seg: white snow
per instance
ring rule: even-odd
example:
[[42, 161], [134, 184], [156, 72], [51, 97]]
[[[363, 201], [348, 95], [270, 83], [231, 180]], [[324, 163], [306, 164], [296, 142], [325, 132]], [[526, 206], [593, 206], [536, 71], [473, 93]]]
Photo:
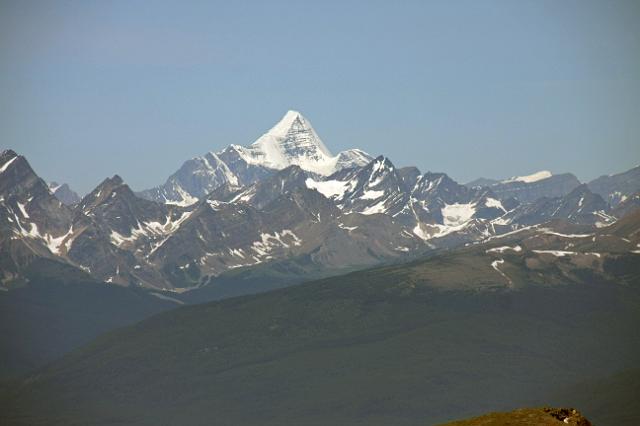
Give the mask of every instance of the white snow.
[[122, 235], [116, 231], [112, 230], [110, 237], [112, 243], [118, 247], [127, 242], [133, 242], [142, 237], [151, 237], [155, 238], [162, 237], [163, 239], [159, 243], [155, 243], [154, 248], [150, 251], [149, 255], [153, 254], [172, 234], [178, 227], [192, 215], [194, 211], [188, 211], [182, 213], [180, 217], [174, 220], [172, 219], [171, 215], [168, 215], [164, 223], [156, 221], [146, 221], [141, 223], [137, 222], [137, 227], [131, 229], [129, 236]]
[[110, 235], [110, 239], [113, 244], [119, 247], [126, 242], [130, 242], [135, 240], [136, 238], [132, 236], [126, 237], [114, 230], [113, 229]]
[[57, 255], [61, 255], [61, 248], [63, 244], [67, 251], [69, 250], [73, 238], [68, 238], [73, 235], [73, 226], [71, 226], [68, 232], [58, 237], [53, 237], [48, 234], [43, 237], [48, 247], [51, 252]]
[[211, 164], [209, 160], [206, 155], [202, 157], [202, 161], [210, 175], [218, 176], [222, 175], [226, 181], [230, 184], [234, 186], [239, 186], [238, 178], [218, 156], [215, 152], [210, 152], [208, 153], [215, 161], [215, 166]]
[[3, 173], [18, 157], [19, 156], [15, 156], [0, 167], [0, 173]]
[[358, 227], [356, 226], [352, 226], [354, 227], [347, 226], [342, 223], [339, 223], [338, 226], [339, 228], [344, 229], [348, 231], [352, 231], [358, 229]]
[[364, 209], [361, 213], [361, 214], [368, 215], [377, 214], [386, 212], [386, 207], [385, 205], [387, 200], [382, 200], [376, 204], [368, 207]]
[[340, 181], [336, 180], [320, 181], [316, 181], [311, 178], [306, 178], [305, 184], [309, 189], [313, 189], [319, 192], [323, 195], [328, 198], [332, 198], [341, 199], [345, 193], [353, 188], [354, 182], [352, 181]]
[[499, 239], [519, 233], [526, 230], [535, 229], [539, 227], [538, 223], [537, 225], [533, 225], [527, 226], [511, 231], [498, 235], [491, 236], [487, 238], [482, 241], [483, 243], [486, 242], [490, 241], [494, 239]]
[[552, 172], [546, 171], [541, 171], [525, 176], [518, 176], [512, 177], [506, 180], [502, 181], [502, 183], [521, 182], [530, 183], [546, 179], [552, 176]]
[[491, 207], [498, 208], [506, 212], [506, 209], [505, 209], [500, 201], [496, 199], [488, 197], [485, 201], [485, 206], [491, 208]]
[[491, 263], [491, 265], [499, 274], [505, 278], [510, 286], [513, 284], [512, 280], [502, 271], [499, 269], [499, 265], [503, 264], [505, 260], [501, 259], [500, 260], [496, 260]]
[[29, 219], [29, 217], [28, 213], [27, 213], [25, 208], [25, 204], [23, 204], [19, 202], [17, 202], [17, 204], [22, 214], [25, 219]]
[[469, 221], [476, 212], [475, 208], [475, 204], [471, 203], [464, 204], [458, 203], [447, 205], [441, 209], [443, 220], [445, 226], [459, 226]]
[[513, 218], [512, 217], [508, 217], [507, 218], [508, 214], [505, 214], [495, 219], [491, 220], [491, 224], [494, 225], [508, 225], [512, 222]]
[[419, 223], [413, 228], [412, 232], [421, 239], [427, 241], [425, 240], [429, 240], [431, 238], [422, 228]]
[[207, 200], [207, 203], [213, 211], [219, 211], [221, 206], [228, 203], [216, 200]]
[[333, 156], [316, 133], [311, 124], [303, 115], [296, 111], [289, 110], [279, 122], [248, 147], [232, 145], [228, 148], [235, 150], [247, 163], [274, 169], [283, 169], [291, 165], [297, 165], [303, 169], [324, 176], [328, 176], [340, 168], [352, 165], [365, 165], [370, 161], [370, 157], [362, 151], [350, 150]]
[[[274, 248], [278, 246], [286, 248], [290, 248], [290, 244], [298, 247], [303, 242], [290, 230], [286, 229], [279, 232], [274, 232], [274, 234], [262, 233], [260, 236], [260, 241], [253, 242], [252, 246], [252, 250], [256, 252], [258, 255], [265, 256]], [[287, 236], [290, 242], [287, 242], [283, 240]]]
[[368, 190], [363, 193], [363, 195], [359, 198], [364, 199], [374, 200], [383, 196], [384, 195], [384, 191], [380, 191]]
[[198, 201], [198, 198], [194, 197], [178, 185], [173, 188], [175, 188], [178, 193], [181, 197], [181, 200], [177, 201], [167, 201], [166, 204], [171, 204], [180, 206], [184, 207], [192, 205]]
[[557, 232], [548, 229], [542, 228], [544, 229], [540, 229], [545, 232], [545, 234], [558, 236], [566, 238], [584, 238], [591, 237], [595, 234], [565, 234]]
[[49, 189], [52, 194], [56, 192], [62, 185], [61, 184], [55, 185], [51, 183], [47, 183], [49, 184], [47, 185]]
[[587, 252], [583, 253], [570, 251], [554, 250], [531, 250], [534, 252], [540, 254], [550, 254], [559, 257], [573, 255], [591, 255], [599, 258], [601, 257], [601, 253], [593, 252]]
[[535, 253], [542, 254], [549, 254], [553, 255], [557, 257], [560, 257], [568, 255], [575, 255], [578, 253], [570, 251], [550, 250], [531, 250]]
[[497, 247], [486, 250], [486, 253], [503, 253], [507, 251], [521, 252], [522, 251], [522, 247], [518, 245], [514, 246], [515, 247], [507, 246]]
[[53, 254], [60, 255], [61, 253], [61, 248], [63, 244], [68, 251], [70, 245], [73, 239], [72, 235], [73, 233], [73, 226], [65, 234], [55, 237], [47, 233], [41, 234], [36, 223], [29, 223], [29, 230], [26, 230], [22, 225], [16, 215], [15, 217], [19, 230], [14, 231], [19, 235], [24, 237], [41, 240]]

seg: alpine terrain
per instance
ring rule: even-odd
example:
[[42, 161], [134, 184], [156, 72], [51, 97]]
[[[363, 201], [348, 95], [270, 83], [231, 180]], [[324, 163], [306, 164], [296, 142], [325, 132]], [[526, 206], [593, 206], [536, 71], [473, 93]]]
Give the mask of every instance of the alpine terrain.
[[[575, 407], [595, 424], [638, 424], [637, 362], [640, 352], [640, 183], [638, 168], [582, 183], [572, 174], [543, 171], [502, 180], [482, 178], [462, 185], [443, 172], [396, 166], [389, 157], [352, 149], [333, 155], [303, 114], [289, 110], [278, 123], [248, 146], [234, 145], [187, 161], [162, 184], [139, 192], [114, 173], [81, 198], [67, 186], [43, 181], [24, 156], [9, 148], [0, 152], [0, 300], [2, 424], [159, 424], [284, 425], [366, 424], [423, 425], [527, 407]], [[535, 418], [547, 424], [587, 421], [576, 411], [530, 409], [475, 418], [458, 424], [496, 424], [484, 420]]]

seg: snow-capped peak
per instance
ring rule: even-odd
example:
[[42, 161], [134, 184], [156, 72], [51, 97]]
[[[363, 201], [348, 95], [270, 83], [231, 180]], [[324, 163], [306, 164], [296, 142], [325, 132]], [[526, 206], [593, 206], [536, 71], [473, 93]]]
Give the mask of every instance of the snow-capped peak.
[[274, 126], [264, 135], [251, 145], [254, 146], [265, 142], [265, 139], [274, 139], [282, 145], [286, 145], [289, 142], [297, 142], [297, 145], [305, 145], [315, 148], [326, 157], [332, 157], [331, 153], [323, 143], [313, 128], [310, 122], [298, 111], [289, 110], [279, 122]]
[[248, 149], [261, 158], [263, 165], [274, 168], [281, 169], [293, 164], [298, 165], [307, 170], [314, 171], [321, 169], [333, 169], [333, 156], [323, 143], [307, 119], [298, 112], [290, 110], [285, 115], [278, 123], [251, 145]]
[[528, 183], [535, 182], [541, 180], [546, 179], [552, 176], [552, 172], [544, 170], [525, 176], [518, 176], [512, 177], [506, 180], [502, 181], [502, 183], [519, 182], [523, 182]]
[[361, 151], [350, 151], [333, 156], [317, 134], [309, 121], [299, 111], [289, 110], [279, 122], [248, 147], [233, 146], [234, 150], [248, 163], [274, 169], [283, 169], [291, 165], [296, 165], [307, 171], [322, 175], [328, 175], [343, 167], [356, 164], [365, 165], [370, 159], [367, 154]]

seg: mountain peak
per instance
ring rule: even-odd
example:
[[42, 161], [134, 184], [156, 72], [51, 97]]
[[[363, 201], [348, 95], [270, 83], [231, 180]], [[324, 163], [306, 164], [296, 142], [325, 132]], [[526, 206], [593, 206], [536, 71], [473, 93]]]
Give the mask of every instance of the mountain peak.
[[526, 176], [515, 176], [505, 180], [501, 183], [522, 182], [528, 183], [535, 182], [541, 180], [546, 179], [552, 176], [551, 171], [543, 170]]
[[293, 110], [289, 110], [277, 124], [255, 142], [251, 146], [259, 146], [263, 148], [276, 149], [285, 158], [292, 155], [306, 155], [314, 159], [321, 159], [333, 157], [331, 153], [326, 147], [317, 134], [309, 121], [300, 112]]
[[19, 155], [14, 151], [15, 150], [10, 149], [5, 149], [0, 152], [0, 157], [9, 159], [15, 157]]
[[282, 169], [295, 164], [306, 170], [327, 175], [334, 171], [337, 160], [326, 147], [309, 122], [299, 111], [289, 110], [280, 120], [279, 122], [248, 147], [236, 147], [236, 149], [247, 163], [256, 164], [273, 169]]

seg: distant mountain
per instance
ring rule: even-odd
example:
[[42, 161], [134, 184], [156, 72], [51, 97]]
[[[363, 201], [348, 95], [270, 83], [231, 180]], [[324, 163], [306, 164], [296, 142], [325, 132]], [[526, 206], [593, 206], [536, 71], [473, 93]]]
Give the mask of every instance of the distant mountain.
[[67, 264], [48, 259], [39, 258], [30, 263], [23, 272], [27, 285], [7, 291], [0, 291], [0, 331], [3, 343], [0, 347], [0, 380], [15, 379], [58, 358], [69, 351], [89, 342], [100, 334], [143, 319], [164, 310], [179, 306], [179, 302], [162, 299], [139, 288], [106, 285], [93, 279], [86, 273]]
[[252, 144], [247, 147], [232, 145], [217, 153], [211, 152], [188, 161], [161, 186], [140, 192], [140, 196], [154, 201], [190, 205], [221, 185], [246, 186], [288, 166], [295, 165], [308, 172], [323, 176], [329, 175], [340, 169], [366, 165], [372, 158], [366, 153], [357, 149], [344, 151], [335, 156], [328, 150], [306, 118], [296, 111], [288, 111], [276, 125]]
[[495, 179], [490, 179], [481, 177], [469, 182], [464, 185], [471, 188], [477, 187], [490, 186], [495, 184], [500, 183], [500, 181]]
[[297, 166], [291, 166], [241, 190], [231, 185], [223, 186], [198, 203], [188, 207], [154, 202], [137, 197], [118, 175], [106, 179], [71, 209], [56, 199], [23, 158], [12, 152], [4, 153], [7, 169], [1, 177], [9, 191], [2, 200], [7, 238], [3, 240], [3, 285], [10, 288], [21, 284], [22, 272], [33, 259], [48, 258], [66, 262], [88, 273], [95, 279], [114, 284], [143, 286], [158, 289], [183, 289], [200, 287], [221, 274], [236, 268], [251, 267], [267, 262], [298, 259], [303, 270], [342, 269], [367, 266], [405, 256], [417, 256], [423, 245], [420, 239], [387, 216], [368, 217], [344, 212], [322, 194], [305, 186], [310, 174]]
[[36, 258], [53, 258], [65, 250], [72, 221], [72, 210], [55, 197], [50, 191], [46, 183], [35, 174], [25, 158], [10, 150], [0, 152], [0, 284], [11, 283], [18, 285], [24, 283], [23, 270]]
[[[552, 175], [549, 171], [541, 171], [531, 175], [511, 178], [501, 181], [493, 179], [479, 178], [464, 185], [471, 188], [480, 187], [490, 187], [497, 196], [501, 199], [512, 197], [522, 202], [528, 203], [544, 197], [557, 197], [566, 195], [581, 184], [573, 174]], [[602, 176], [587, 183], [592, 192], [599, 195], [614, 208], [619, 204], [640, 191], [640, 165], [621, 173]]]
[[592, 224], [605, 225], [613, 222], [617, 219], [609, 211], [608, 204], [597, 194], [592, 193], [586, 184], [582, 184], [563, 197], [542, 197], [532, 203], [519, 205], [497, 221], [501, 224], [516, 224], [526, 226], [543, 223], [555, 219], [562, 219], [577, 224]]
[[554, 175], [547, 171], [541, 171], [530, 175], [513, 177], [502, 181], [497, 181], [483, 178], [470, 182], [465, 186], [472, 187], [489, 187], [497, 197], [501, 200], [512, 198], [516, 199], [521, 203], [528, 203], [533, 202], [542, 197], [561, 197], [569, 193], [581, 184], [574, 175], [569, 173]]
[[69, 185], [65, 183], [63, 184], [59, 184], [56, 182], [50, 182], [48, 185], [50, 190], [53, 194], [55, 196], [66, 205], [70, 206], [78, 203], [81, 199], [79, 195], [69, 187]]
[[[232, 425], [279, 424], [403, 425], [432, 424], [484, 412], [512, 410], [516, 407], [555, 403], [558, 390], [636, 367], [640, 346], [636, 325], [640, 319], [640, 275], [637, 246], [640, 242], [640, 211], [603, 228], [557, 221], [487, 238], [481, 242], [404, 264], [356, 272], [277, 291], [173, 310], [105, 335], [5, 389], [3, 414], [7, 423], [26, 419], [33, 424], [112, 423], [197, 425], [212, 421]], [[587, 398], [580, 410], [591, 413], [599, 399]]]
[[614, 207], [623, 202], [628, 198], [636, 193], [640, 192], [640, 165], [625, 172], [606, 176], [602, 176], [587, 183], [590, 189], [601, 196]]

